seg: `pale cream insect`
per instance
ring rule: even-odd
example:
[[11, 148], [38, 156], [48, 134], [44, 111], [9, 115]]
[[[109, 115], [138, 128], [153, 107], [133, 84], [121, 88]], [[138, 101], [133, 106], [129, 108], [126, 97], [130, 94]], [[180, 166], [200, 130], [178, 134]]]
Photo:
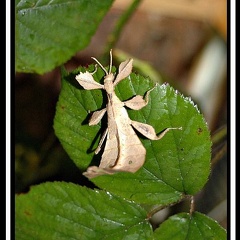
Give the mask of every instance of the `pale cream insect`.
[[97, 59], [93, 58], [106, 74], [104, 78], [104, 85], [100, 84], [94, 80], [93, 75], [94, 73], [85, 72], [85, 73], [80, 72], [76, 77], [76, 79], [83, 88], [87, 90], [98, 89], [103, 89], [107, 92], [108, 103], [106, 104], [106, 108], [94, 112], [89, 122], [89, 126], [98, 124], [106, 112], [108, 116], [108, 126], [103, 134], [95, 153], [96, 155], [100, 151], [103, 143], [106, 137], [106, 143], [99, 167], [95, 166], [91, 166], [83, 173], [86, 177], [91, 178], [104, 174], [112, 174], [118, 171], [136, 172], [145, 162], [146, 151], [144, 147], [132, 127], [149, 139], [154, 140], [160, 140], [170, 129], [182, 129], [180, 128], [166, 128], [158, 137], [156, 134], [154, 128], [150, 125], [131, 120], [129, 117], [125, 106], [135, 110], [139, 110], [148, 104], [148, 99], [150, 92], [155, 88], [153, 88], [146, 92], [145, 98], [139, 95], [138, 95], [127, 101], [122, 102], [116, 95], [113, 88], [122, 80], [126, 78], [131, 72], [133, 59], [129, 59], [123, 62], [119, 66], [119, 71], [116, 77], [111, 71], [112, 65], [112, 51], [110, 51], [110, 63], [109, 72], [101, 65]]

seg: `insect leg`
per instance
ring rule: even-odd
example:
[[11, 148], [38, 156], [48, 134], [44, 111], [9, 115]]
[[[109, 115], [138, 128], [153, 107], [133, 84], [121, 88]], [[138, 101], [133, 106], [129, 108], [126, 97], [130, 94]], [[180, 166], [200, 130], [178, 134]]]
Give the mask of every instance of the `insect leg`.
[[182, 127], [170, 128], [166, 128], [163, 132], [158, 135], [156, 133], [154, 129], [151, 125], [146, 124], [135, 121], [131, 121], [131, 125], [138, 131], [146, 137], [151, 140], [158, 140], [162, 138], [169, 130], [178, 129], [178, 130], [182, 130]]
[[155, 85], [154, 87], [146, 92], [145, 97], [138, 95], [137, 95], [131, 99], [127, 101], [124, 102], [124, 105], [134, 110], [138, 110], [142, 108], [148, 104], [149, 99], [149, 95], [152, 90], [157, 86]]
[[95, 149], [95, 154], [98, 154], [101, 149], [101, 147], [106, 137], [108, 132], [108, 128], [106, 128], [101, 138], [98, 146], [96, 150]]
[[95, 125], [99, 123], [106, 111], [106, 108], [104, 108], [104, 109], [93, 112], [92, 116], [91, 117], [89, 122], [89, 126]]

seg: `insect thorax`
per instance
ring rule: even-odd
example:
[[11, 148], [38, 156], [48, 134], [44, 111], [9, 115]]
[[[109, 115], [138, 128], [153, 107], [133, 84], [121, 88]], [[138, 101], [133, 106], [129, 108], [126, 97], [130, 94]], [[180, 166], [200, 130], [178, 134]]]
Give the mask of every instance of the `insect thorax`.
[[114, 86], [113, 82], [114, 78], [114, 74], [112, 73], [108, 74], [104, 79], [104, 87], [107, 93], [110, 94], [114, 92]]

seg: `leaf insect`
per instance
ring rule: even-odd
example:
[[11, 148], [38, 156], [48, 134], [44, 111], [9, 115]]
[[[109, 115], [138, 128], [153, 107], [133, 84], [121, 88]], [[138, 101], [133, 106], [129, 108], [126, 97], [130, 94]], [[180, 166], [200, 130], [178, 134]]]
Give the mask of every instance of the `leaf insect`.
[[112, 49], [110, 52], [110, 66], [108, 72], [97, 59], [93, 57], [92, 58], [103, 70], [105, 72], [104, 83], [103, 85], [94, 80], [93, 75], [96, 71], [96, 70], [92, 73], [87, 71], [84, 73], [80, 72], [75, 78], [82, 87], [87, 90], [98, 89], [104, 89], [106, 92], [108, 101], [105, 108], [94, 112], [91, 117], [89, 122], [89, 126], [95, 125], [99, 123], [105, 113], [107, 113], [108, 125], [101, 138], [98, 146], [95, 151], [95, 155], [99, 153], [104, 142], [106, 141], [99, 167], [93, 166], [88, 167], [87, 171], [82, 174], [89, 178], [91, 178], [105, 174], [113, 174], [120, 171], [132, 172], [133, 173], [137, 171], [145, 163], [146, 150], [134, 130], [135, 129], [147, 138], [151, 140], [160, 140], [170, 129], [183, 129], [181, 128], [166, 128], [160, 135], [156, 135], [154, 128], [150, 125], [138, 122], [130, 119], [127, 112], [126, 107], [136, 110], [140, 109], [147, 105], [150, 92], [156, 87], [156, 85], [151, 89], [146, 92], [145, 97], [138, 95], [135, 96], [129, 100], [122, 102], [116, 95], [114, 91], [115, 86], [121, 81], [130, 75], [132, 68], [133, 59], [129, 59], [123, 62], [119, 66], [119, 70], [117, 75], [111, 72], [112, 68]]

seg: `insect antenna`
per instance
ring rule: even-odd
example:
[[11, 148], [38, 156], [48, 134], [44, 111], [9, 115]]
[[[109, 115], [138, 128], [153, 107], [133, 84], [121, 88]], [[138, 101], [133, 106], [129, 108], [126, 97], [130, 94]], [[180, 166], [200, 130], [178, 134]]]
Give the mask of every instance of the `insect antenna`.
[[101, 63], [95, 58], [94, 57], [90, 57], [95, 61], [96, 61], [98, 65], [102, 68], [106, 75], [108, 75], [108, 73]]
[[103, 66], [96, 58], [92, 57], [91, 58], [95, 61], [96, 61], [97, 64], [102, 68], [106, 75], [109, 75], [111, 73], [112, 65], [112, 48], [110, 51], [110, 63], [109, 72], [107, 72], [107, 71]]
[[110, 61], [109, 74], [111, 73], [112, 65], [112, 48], [110, 51]]

